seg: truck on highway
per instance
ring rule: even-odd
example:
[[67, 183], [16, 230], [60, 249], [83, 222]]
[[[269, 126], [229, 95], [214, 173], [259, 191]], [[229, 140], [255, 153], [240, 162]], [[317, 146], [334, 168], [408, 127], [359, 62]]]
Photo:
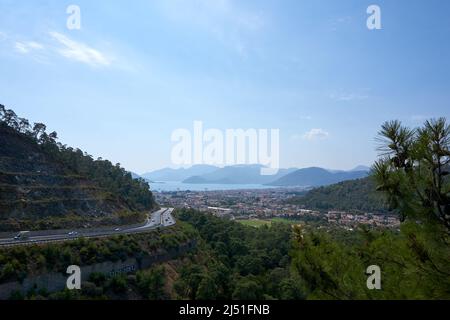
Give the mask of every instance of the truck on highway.
[[29, 239], [29, 233], [31, 232], [27, 231], [20, 231], [14, 238], [14, 240], [19, 241], [23, 241]]

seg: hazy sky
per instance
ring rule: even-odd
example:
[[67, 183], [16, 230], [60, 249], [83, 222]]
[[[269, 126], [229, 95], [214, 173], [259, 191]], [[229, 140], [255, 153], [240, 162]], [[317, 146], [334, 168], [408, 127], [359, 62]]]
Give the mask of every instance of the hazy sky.
[[[62, 142], [110, 160], [138, 173], [171, 165], [171, 133], [178, 128], [192, 129], [194, 120], [201, 120], [206, 128], [279, 128], [281, 139], [280, 159], [282, 167], [320, 166], [337, 169], [348, 169], [360, 164], [370, 165], [376, 157], [374, 137], [384, 120], [399, 119], [411, 126], [418, 125], [426, 118], [450, 115], [450, 2], [445, 0], [424, 1], [302, 0], [215, 0], [79, 1], [0, 0], [0, 103], [14, 109], [20, 116], [46, 123], [49, 129], [57, 131]], [[382, 30], [370, 30], [366, 27], [367, 7], [375, 3], [381, 7]], [[71, 3], [81, 8], [81, 30], [69, 30], [66, 25], [68, 15], [65, 10]]]

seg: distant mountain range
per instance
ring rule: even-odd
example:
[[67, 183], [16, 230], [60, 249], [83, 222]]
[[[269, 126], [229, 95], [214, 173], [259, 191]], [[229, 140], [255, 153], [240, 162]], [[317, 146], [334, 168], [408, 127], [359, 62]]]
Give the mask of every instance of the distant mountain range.
[[313, 187], [329, 185], [337, 183], [348, 180], [360, 179], [368, 176], [368, 171], [337, 171], [333, 172], [322, 168], [313, 167], [311, 168], [299, 169], [284, 176], [268, 184], [270, 185], [277, 186], [305, 186]]
[[370, 167], [362, 165], [360, 165], [351, 170], [352, 171], [365, 171], [369, 172], [371, 169]]
[[351, 172], [360, 171], [364, 171], [368, 172], [372, 169], [370, 167], [362, 165], [360, 165], [348, 171], [343, 170], [339, 170], [327, 169], [326, 170], [333, 173]]
[[195, 165], [189, 168], [182, 168], [178, 169], [166, 168], [147, 173], [142, 174], [141, 177], [149, 180], [156, 181], [184, 181], [184, 180], [194, 176], [199, 176], [213, 172], [221, 168], [215, 166], [209, 165]]
[[276, 175], [261, 175], [261, 168], [264, 166], [258, 165], [237, 165], [235, 166], [231, 166], [220, 168], [213, 172], [197, 176], [193, 176], [183, 181], [184, 183], [207, 184], [266, 184], [276, 180], [296, 170], [297, 169], [280, 169]]
[[363, 178], [367, 176], [370, 168], [365, 166], [359, 166], [350, 171], [330, 170], [316, 167], [300, 169], [295, 168], [285, 169], [280, 169], [276, 175], [265, 176], [260, 173], [262, 165], [241, 165], [229, 166], [221, 168], [209, 165], [196, 165], [189, 168], [173, 169], [167, 168], [148, 173], [141, 175], [143, 178], [154, 181], [182, 181], [183, 183], [198, 184], [263, 184], [271, 186], [293, 186], [314, 187], [328, 185], [348, 180]]

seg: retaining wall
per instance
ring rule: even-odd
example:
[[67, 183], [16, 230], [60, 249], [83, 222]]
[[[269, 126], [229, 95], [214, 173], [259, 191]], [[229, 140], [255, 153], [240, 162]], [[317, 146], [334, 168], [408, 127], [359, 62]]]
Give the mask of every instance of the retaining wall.
[[[108, 276], [133, 273], [139, 270], [148, 268], [155, 264], [165, 262], [176, 258], [190, 251], [196, 247], [197, 243], [193, 240], [185, 244], [181, 245], [176, 249], [165, 251], [157, 252], [147, 256], [130, 258], [124, 261], [112, 262], [109, 261], [101, 263], [85, 266], [80, 266], [81, 270], [82, 287], [84, 281], [87, 281], [92, 273], [102, 273]], [[46, 289], [49, 293], [63, 290], [66, 286], [67, 278], [71, 275], [53, 272], [32, 277], [25, 278], [22, 282], [12, 282], [0, 284], [0, 300], [5, 300], [10, 298], [12, 293], [19, 292], [24, 295], [32, 289]]]

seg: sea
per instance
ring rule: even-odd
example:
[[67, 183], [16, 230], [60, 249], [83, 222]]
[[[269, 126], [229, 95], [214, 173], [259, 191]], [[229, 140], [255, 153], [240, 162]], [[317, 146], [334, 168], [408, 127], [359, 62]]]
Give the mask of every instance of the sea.
[[160, 192], [183, 191], [217, 191], [234, 190], [269, 189], [273, 189], [278, 187], [264, 185], [260, 184], [192, 184], [180, 182], [171, 182], [166, 181], [162, 182], [149, 182], [151, 191]]

